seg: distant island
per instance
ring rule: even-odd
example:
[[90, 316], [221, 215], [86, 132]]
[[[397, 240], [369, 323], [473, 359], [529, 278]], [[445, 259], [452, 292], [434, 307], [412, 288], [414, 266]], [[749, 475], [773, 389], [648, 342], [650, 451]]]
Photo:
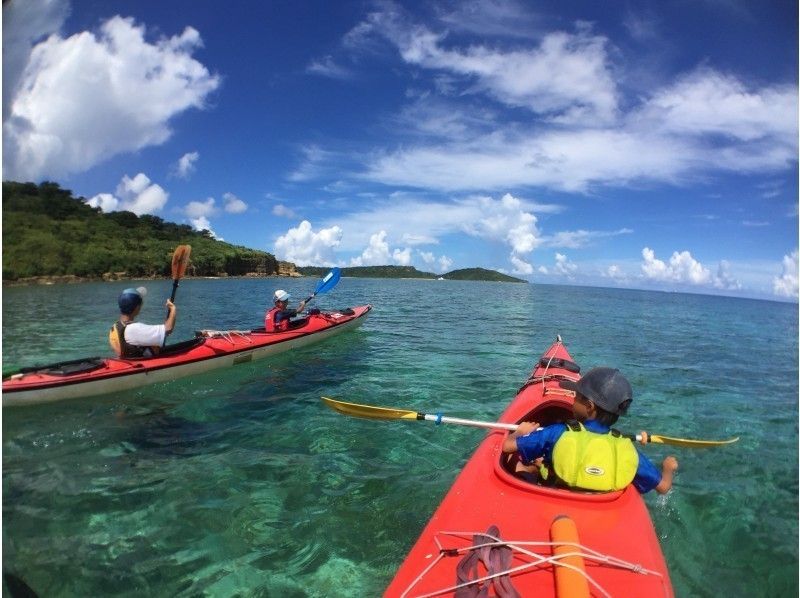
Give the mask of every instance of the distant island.
[[[482, 268], [459, 269], [440, 275], [428, 272], [420, 271], [411, 266], [400, 266], [387, 265], [383, 266], [347, 267], [341, 269], [342, 275], [346, 277], [385, 278], [405, 278], [459, 280], [478, 281], [489, 281], [523, 283], [528, 283], [525, 280], [506, 275], [496, 271]], [[330, 269], [326, 267], [298, 267], [298, 272], [305, 276], [324, 276]]]
[[[105, 212], [89, 205], [84, 197], [74, 197], [70, 191], [53, 182], [27, 183], [4, 181], [2, 185], [2, 262], [4, 283], [69, 282], [83, 280], [115, 280], [135, 278], [161, 278], [170, 276], [172, 255], [177, 245], [188, 244], [193, 247], [187, 276], [225, 277], [230, 276], [322, 276], [329, 271], [328, 267], [297, 267], [291, 262], [279, 261], [270, 253], [231, 244], [215, 239], [209, 231], [196, 231], [187, 225], [168, 222], [159, 217], [146, 214], [140, 216], [128, 211]], [[456, 270], [440, 275], [421, 271], [409, 266], [343, 267], [342, 275], [353, 277], [435, 279], [516, 282], [528, 282], [492, 270], [477, 268]]]

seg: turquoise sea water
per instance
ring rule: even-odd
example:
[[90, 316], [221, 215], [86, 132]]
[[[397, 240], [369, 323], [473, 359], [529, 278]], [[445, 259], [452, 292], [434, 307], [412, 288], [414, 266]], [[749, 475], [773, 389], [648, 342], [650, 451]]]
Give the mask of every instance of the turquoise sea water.
[[[484, 433], [468, 428], [349, 419], [324, 408], [320, 394], [351, 401], [489, 420], [502, 412], [538, 358], [559, 333], [581, 367], [618, 366], [634, 385], [635, 400], [620, 429], [691, 438], [742, 437], [734, 446], [705, 450], [650, 446], [645, 450], [657, 462], [672, 451], [681, 467], [671, 494], [646, 497], [678, 596], [798, 596], [798, 305], [707, 296], [586, 288], [449, 281], [344, 279], [317, 304], [330, 309], [372, 302], [375, 309], [360, 329], [276, 358], [121, 394], [3, 411], [3, 570], [17, 575], [42, 596], [378, 596]], [[106, 332], [116, 316], [115, 296], [131, 282], [3, 289], [3, 369], [107, 353]], [[275, 287], [287, 288], [297, 298], [310, 294], [318, 280], [186, 280], [178, 291], [179, 322], [174, 340], [186, 338], [199, 328], [238, 329], [259, 326], [267, 301]], [[142, 321], [162, 321], [170, 281], [151, 281]]]

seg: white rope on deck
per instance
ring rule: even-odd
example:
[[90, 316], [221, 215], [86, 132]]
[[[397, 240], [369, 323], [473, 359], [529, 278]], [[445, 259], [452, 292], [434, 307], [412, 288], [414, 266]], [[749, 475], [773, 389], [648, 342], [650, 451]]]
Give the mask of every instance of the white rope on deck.
[[206, 338], [220, 338], [227, 341], [232, 344], [236, 344], [233, 337], [235, 336], [245, 340], [250, 344], [254, 343], [250, 337], [252, 333], [251, 331], [232, 330], [221, 330], [205, 329], [198, 331]]
[[[408, 587], [400, 596], [405, 598], [417, 583], [445, 556], [445, 552], [461, 554], [484, 547], [508, 547], [513, 551], [531, 557], [533, 561], [496, 573], [428, 593], [414, 596], [417, 598], [428, 598], [452, 592], [460, 588], [480, 583], [499, 577], [541, 566], [550, 565], [568, 568], [583, 575], [592, 586], [606, 598], [611, 598], [611, 594], [607, 591], [582, 568], [559, 561], [568, 557], [579, 556], [587, 560], [627, 570], [637, 574], [658, 576], [663, 579], [663, 575], [659, 572], [647, 569], [640, 564], [632, 563], [597, 551], [577, 543], [567, 542], [535, 541], [505, 541], [485, 532], [443, 531], [435, 533], [434, 539], [440, 551], [438, 556]], [[471, 545], [455, 549], [445, 549], [439, 539], [439, 535], [469, 538], [478, 535], [490, 538], [495, 541], [476, 545]], [[539, 547], [569, 546], [575, 548], [576, 551], [548, 557], [524, 548], [524, 546]]]

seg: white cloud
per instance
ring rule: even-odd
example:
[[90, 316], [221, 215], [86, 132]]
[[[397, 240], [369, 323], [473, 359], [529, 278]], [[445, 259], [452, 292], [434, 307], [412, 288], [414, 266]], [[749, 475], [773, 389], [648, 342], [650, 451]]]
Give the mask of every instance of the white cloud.
[[350, 266], [364, 266], [387, 265], [391, 263], [389, 244], [386, 240], [387, 234], [385, 230], [382, 230], [371, 235], [367, 246], [359, 256], [351, 259]]
[[568, 278], [573, 279], [574, 275], [578, 269], [578, 266], [570, 261], [567, 256], [556, 252], [555, 257], [555, 265], [553, 269], [554, 273]]
[[247, 211], [248, 207], [247, 203], [242, 200], [232, 193], [227, 192], [223, 194], [224, 206], [225, 212], [234, 214], [238, 214]]
[[556, 32], [547, 34], [536, 48], [504, 51], [482, 45], [473, 45], [465, 49], [445, 49], [445, 34], [437, 34], [421, 25], [402, 31], [388, 27], [384, 31], [397, 45], [402, 57], [406, 62], [426, 68], [446, 71], [467, 78], [470, 87], [477, 87], [504, 104], [515, 107], [523, 107], [562, 122], [590, 122], [594, 124], [614, 121], [617, 109], [617, 93], [606, 51], [607, 39], [601, 36], [592, 35], [587, 26], [580, 26], [577, 33]]
[[2, 96], [2, 118], [4, 122], [9, 118], [12, 99], [18, 91], [18, 85], [35, 43], [45, 37], [59, 30], [69, 15], [70, 9], [68, 0], [27, 0], [18, 2], [4, 2], [2, 10], [3, 31]]
[[775, 295], [783, 297], [798, 298], [798, 250], [795, 250], [791, 253], [784, 256], [782, 263], [783, 271], [781, 276], [773, 278], [773, 291]]
[[212, 215], [217, 211], [215, 207], [215, 200], [209, 196], [204, 202], [194, 201], [189, 202], [184, 208], [184, 212], [191, 218], [195, 218], [204, 217]]
[[406, 248], [402, 250], [395, 248], [392, 254], [394, 263], [400, 265], [407, 266], [411, 265], [411, 248]]
[[548, 238], [544, 239], [544, 245], [551, 247], [560, 247], [574, 249], [580, 248], [589, 245], [598, 239], [616, 236], [626, 234], [631, 234], [634, 230], [625, 228], [614, 231], [588, 231], [583, 229], [575, 231], [562, 231]]
[[353, 75], [348, 69], [335, 62], [332, 56], [328, 55], [320, 59], [312, 61], [305, 70], [309, 73], [342, 80], [350, 79]]
[[609, 278], [617, 282], [623, 282], [628, 279], [626, 275], [618, 265], [612, 264], [606, 268], [606, 270], [602, 272], [602, 277]]
[[335, 264], [335, 249], [339, 246], [342, 236], [342, 231], [337, 225], [314, 232], [311, 223], [304, 219], [296, 228], [289, 229], [285, 235], [281, 236], [275, 241], [274, 252], [279, 259], [292, 262], [299, 266], [331, 266]]
[[151, 182], [149, 178], [143, 173], [139, 173], [132, 179], [125, 175], [116, 188], [115, 195], [101, 193], [88, 200], [87, 204], [93, 207], [99, 207], [104, 211], [127, 210], [139, 215], [146, 214], [154, 214], [162, 209], [168, 200], [169, 194], [159, 185]]
[[643, 262], [641, 268], [644, 278], [651, 281], [666, 283], [686, 284], [696, 286], [703, 286], [729, 290], [741, 289], [741, 284], [729, 274], [729, 263], [723, 260], [719, 264], [717, 274], [713, 276], [709, 269], [692, 257], [690, 251], [673, 252], [668, 264], [656, 258], [655, 253], [652, 249], [645, 247], [642, 251]]
[[186, 153], [177, 162], [173, 169], [174, 176], [183, 179], [187, 179], [195, 172], [196, 168], [195, 164], [199, 158], [199, 152], [194, 152]]
[[520, 275], [528, 275], [532, 274], [534, 270], [532, 265], [518, 256], [513, 253], [511, 253], [509, 258], [513, 266], [512, 273]]
[[116, 155], [163, 143], [171, 136], [169, 120], [187, 109], [202, 107], [206, 97], [219, 85], [219, 80], [190, 55], [203, 44], [197, 31], [189, 26], [179, 35], [149, 43], [145, 39], [145, 27], [136, 25], [132, 19], [115, 16], [102, 24], [97, 34], [85, 31], [64, 39], [55, 33], [34, 47], [11, 102], [10, 115], [3, 125], [4, 139], [3, 157], [4, 177], [20, 180], [35, 180], [47, 177], [55, 178], [86, 170]]
[[296, 214], [293, 210], [282, 204], [276, 204], [272, 209], [272, 214], [277, 216], [286, 218], [291, 219], [295, 218]]
[[200, 231], [207, 230], [213, 238], [218, 239], [216, 233], [212, 230], [210, 221], [206, 217], [201, 215], [194, 218], [190, 218], [190, 222], [192, 226], [196, 231]]
[[119, 200], [114, 195], [107, 193], [100, 193], [87, 200], [87, 204], [95, 208], [99, 207], [102, 211], [107, 213], [118, 210]]
[[695, 137], [703, 135], [720, 135], [743, 141], [751, 141], [767, 138], [795, 148], [797, 140], [797, 85], [781, 85], [752, 90], [733, 76], [723, 74], [709, 68], [700, 68], [680, 78], [672, 85], [656, 92], [635, 117], [641, 118], [667, 132]]

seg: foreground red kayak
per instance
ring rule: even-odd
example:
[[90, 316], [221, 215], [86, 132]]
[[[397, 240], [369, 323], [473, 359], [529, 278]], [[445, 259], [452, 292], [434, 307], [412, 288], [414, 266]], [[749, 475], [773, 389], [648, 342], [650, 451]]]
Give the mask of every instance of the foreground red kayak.
[[[514, 475], [515, 458], [502, 452], [502, 443], [508, 431], [496, 430], [489, 433], [465, 466], [407, 556], [387, 590], [385, 596], [478, 596], [479, 588], [488, 586], [489, 595], [575, 598], [580, 596], [649, 597], [672, 597], [673, 592], [659, 542], [644, 501], [633, 486], [615, 492], [595, 493], [541, 486]], [[579, 370], [559, 338], [541, 357], [530, 376], [498, 421], [511, 424], [533, 420], [543, 426], [572, 418], [573, 393], [558, 387], [561, 379], [579, 380]]]
[[266, 333], [263, 329], [248, 331], [207, 331], [197, 338], [166, 347], [159, 355], [147, 358], [131, 359], [95, 357], [24, 369], [5, 378], [2, 387], [2, 407], [25, 405], [98, 395], [130, 389], [149, 384], [167, 381], [220, 368], [249, 362], [313, 343], [360, 325], [371, 310], [370, 304], [334, 312], [323, 312], [310, 315], [302, 325], [287, 331]]

